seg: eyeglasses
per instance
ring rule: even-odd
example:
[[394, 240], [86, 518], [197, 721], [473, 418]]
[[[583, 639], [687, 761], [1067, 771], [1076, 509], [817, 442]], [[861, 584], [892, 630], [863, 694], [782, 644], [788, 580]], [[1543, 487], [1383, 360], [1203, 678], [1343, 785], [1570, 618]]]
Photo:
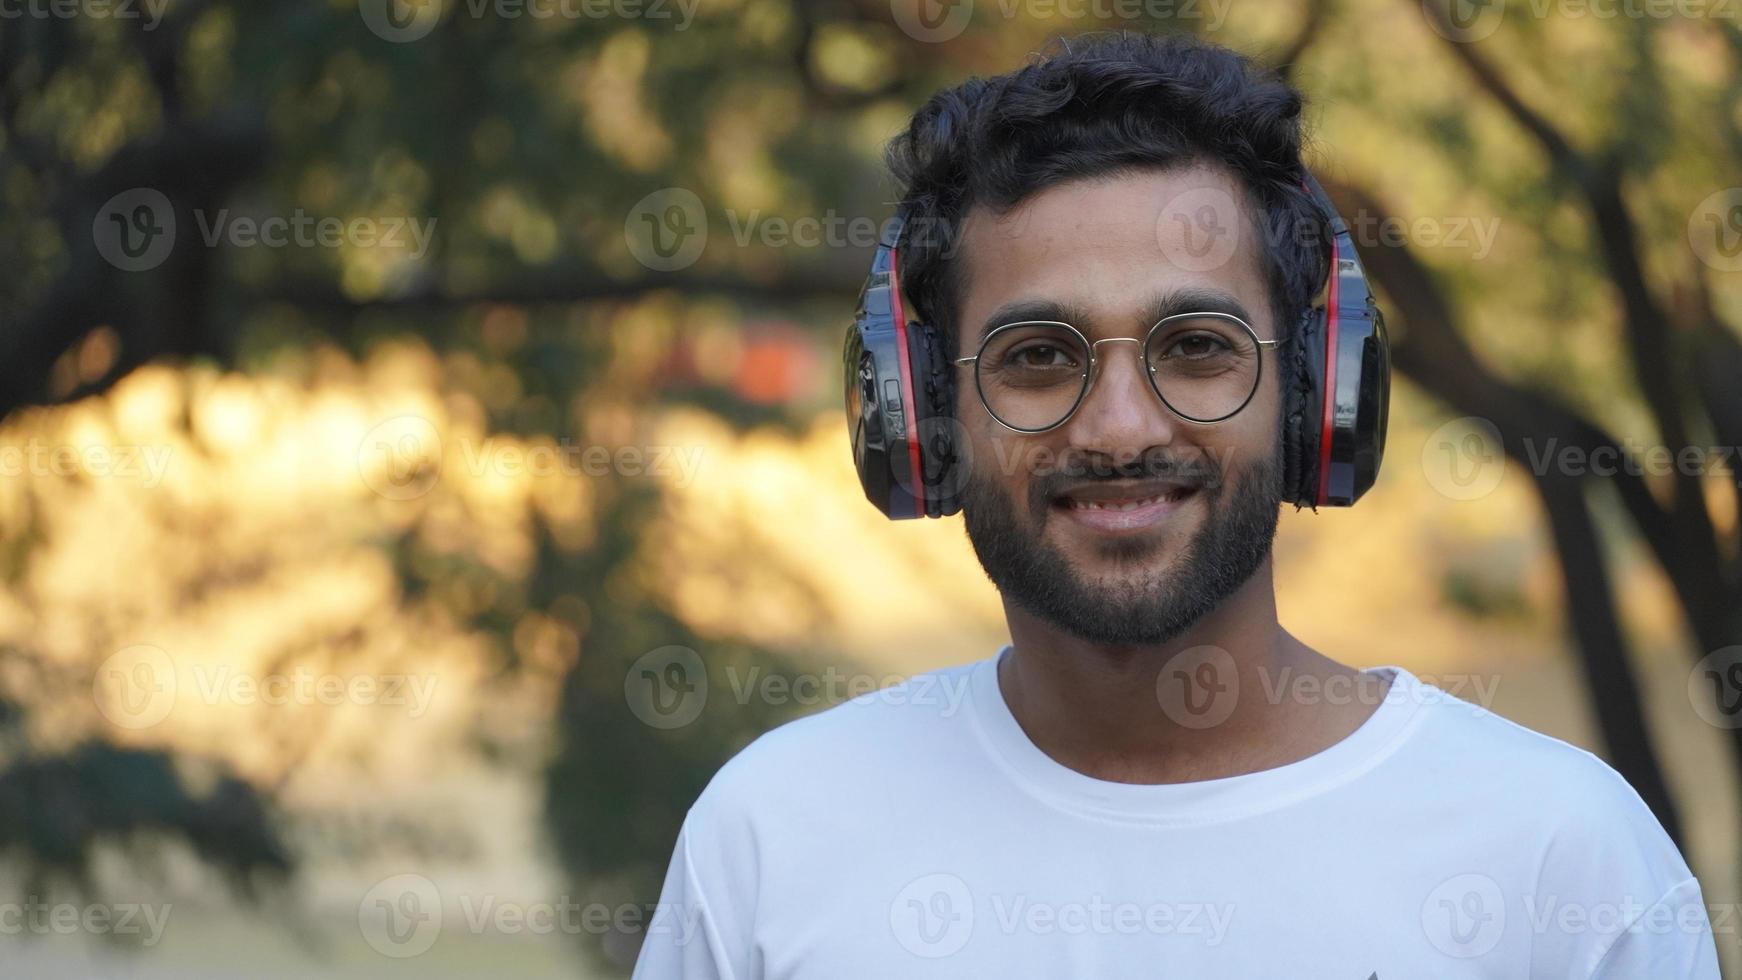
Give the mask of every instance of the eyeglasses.
[[1262, 373], [1261, 349], [1277, 347], [1282, 340], [1260, 340], [1251, 325], [1237, 316], [1217, 311], [1170, 315], [1155, 324], [1144, 339], [1117, 337], [1090, 342], [1081, 331], [1067, 323], [1052, 321], [1021, 321], [998, 326], [985, 337], [977, 355], [955, 359], [957, 365], [974, 364], [977, 393], [990, 415], [1006, 428], [1025, 433], [1045, 432], [1064, 424], [1083, 402], [1098, 373], [1097, 347], [1105, 343], [1128, 342], [1140, 345], [1143, 368], [1156, 395], [1169, 410], [1189, 422], [1207, 424], [1223, 421], [1242, 410], [1256, 392]]

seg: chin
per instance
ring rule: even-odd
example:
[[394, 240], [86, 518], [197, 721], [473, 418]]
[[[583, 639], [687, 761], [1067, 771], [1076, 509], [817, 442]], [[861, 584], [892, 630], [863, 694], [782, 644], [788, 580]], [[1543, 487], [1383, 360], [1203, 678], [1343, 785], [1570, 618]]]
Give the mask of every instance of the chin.
[[1156, 577], [1176, 564], [1197, 527], [1171, 526], [1150, 528], [1135, 534], [1107, 535], [1084, 531], [1073, 527], [1055, 525], [1048, 533], [1049, 544], [1063, 556], [1082, 580], [1128, 581]]
[[1073, 566], [1080, 588], [1095, 594], [1118, 598], [1120, 603], [1150, 605], [1164, 600], [1176, 591], [1176, 561], [1171, 559], [1164, 561], [1147, 560], [1139, 564], [1123, 563], [1109, 567], [1108, 562], [1095, 569], [1084, 569], [1080, 566]]

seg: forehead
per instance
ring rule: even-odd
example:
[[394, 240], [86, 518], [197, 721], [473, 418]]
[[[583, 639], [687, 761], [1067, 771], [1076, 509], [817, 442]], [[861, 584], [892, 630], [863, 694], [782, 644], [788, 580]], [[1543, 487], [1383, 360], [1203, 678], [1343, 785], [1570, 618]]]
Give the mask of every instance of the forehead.
[[[1243, 317], [1263, 336], [1273, 336], [1261, 251], [1243, 189], [1227, 171], [1205, 165], [1194, 166], [1069, 182], [1042, 190], [1002, 216], [980, 206], [971, 211], [964, 226], [961, 255], [963, 283], [959, 324], [963, 347], [970, 347], [1008, 311], [1030, 311], [1019, 319], [1063, 319], [1093, 336], [1127, 335], [1145, 329], [1184, 299], [1195, 305], [1222, 297], [1216, 307]], [[1032, 316], [1032, 311], [1054, 309], [1054, 316]]]

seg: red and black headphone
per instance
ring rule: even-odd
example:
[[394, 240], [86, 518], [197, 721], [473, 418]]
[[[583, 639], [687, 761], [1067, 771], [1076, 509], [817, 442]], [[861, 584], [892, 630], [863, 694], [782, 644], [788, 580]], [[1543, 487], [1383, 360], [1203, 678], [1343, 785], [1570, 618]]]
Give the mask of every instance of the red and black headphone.
[[[908, 320], [901, 291], [898, 254], [905, 217], [902, 213], [893, 222], [877, 248], [844, 349], [846, 413], [855, 465], [867, 498], [891, 519], [947, 516], [959, 512], [965, 475], [958, 464], [953, 365], [942, 336], [931, 324]], [[1306, 312], [1294, 336], [1296, 376], [1287, 386], [1283, 436], [1284, 502], [1306, 507], [1351, 505], [1373, 484], [1382, 459], [1388, 410], [1390, 363], [1385, 326], [1347, 226], [1315, 178], [1308, 174], [1304, 182], [1331, 226], [1330, 272], [1322, 303]]]

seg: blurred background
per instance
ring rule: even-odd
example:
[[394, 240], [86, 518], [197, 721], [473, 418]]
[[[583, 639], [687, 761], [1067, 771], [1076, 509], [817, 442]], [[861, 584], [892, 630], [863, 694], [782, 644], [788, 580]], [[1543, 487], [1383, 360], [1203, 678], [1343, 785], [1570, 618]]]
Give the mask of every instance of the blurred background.
[[1312, 99], [1313, 155], [1386, 298], [1398, 370], [1386, 467], [1356, 510], [1285, 513], [1276, 549], [1282, 621], [1311, 645], [1354, 665], [1399, 664], [1507, 717], [1590, 749], [1620, 768], [1678, 840], [1704, 885], [1729, 976], [1741, 976], [1737, 769], [1742, 763], [1742, 483], [1742, 5], [1712, 0], [376, 0], [2, 0], [0, 6], [0, 941], [4, 977], [619, 976], [628, 972], [684, 811], [717, 766], [764, 729], [919, 671], [988, 657], [1005, 638], [1000, 610], [957, 521], [886, 523], [864, 500], [851, 471], [840, 409], [839, 342], [894, 190], [880, 168], [881, 146], [936, 87], [1021, 65], [1059, 37], [1110, 29], [1196, 32], [1285, 69]]

